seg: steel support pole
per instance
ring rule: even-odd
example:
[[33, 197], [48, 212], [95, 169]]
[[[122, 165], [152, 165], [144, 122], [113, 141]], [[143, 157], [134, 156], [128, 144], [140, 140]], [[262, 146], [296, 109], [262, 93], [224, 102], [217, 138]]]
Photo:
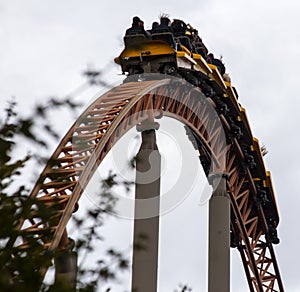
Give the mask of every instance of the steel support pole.
[[[132, 279], [132, 292], [157, 292], [158, 247], [159, 233], [159, 201], [160, 191], [161, 157], [156, 144], [156, 137], [154, 128], [146, 130], [142, 130], [142, 143], [136, 158], [136, 168], [135, 209], [134, 229], [133, 250]], [[155, 216], [149, 217], [149, 213]]]
[[77, 271], [77, 253], [72, 250], [75, 244], [74, 239], [68, 238], [67, 231], [65, 230], [61, 239], [60, 246], [60, 251], [58, 255], [54, 258], [55, 272], [55, 285], [66, 289], [69, 291], [76, 291]]
[[214, 174], [210, 179], [213, 189], [213, 194], [209, 202], [209, 244], [208, 273], [208, 292], [230, 292], [230, 201], [226, 189], [226, 177], [222, 174], [218, 175]]
[[64, 287], [70, 289], [67, 291], [76, 291], [77, 268], [77, 253], [72, 251], [68, 252], [64, 252], [61, 256], [55, 258], [54, 260], [55, 268], [55, 283], [59, 283]]

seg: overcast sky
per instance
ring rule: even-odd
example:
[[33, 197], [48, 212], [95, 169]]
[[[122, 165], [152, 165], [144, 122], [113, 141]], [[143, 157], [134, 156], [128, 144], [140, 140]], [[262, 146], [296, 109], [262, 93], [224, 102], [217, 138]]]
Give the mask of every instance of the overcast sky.
[[[122, 38], [125, 31], [131, 24], [132, 17], [138, 14], [145, 22], [146, 28], [150, 28], [152, 21], [157, 20], [160, 13], [168, 13], [171, 18], [180, 18], [196, 27], [206, 45], [216, 56], [223, 55], [227, 70], [231, 76], [233, 85], [238, 89], [241, 104], [246, 108], [254, 134], [269, 150], [266, 160], [267, 169], [271, 170], [280, 214], [279, 235], [281, 242], [275, 249], [285, 288], [290, 292], [300, 291], [299, 265], [300, 257], [298, 249], [300, 239], [299, 218], [300, 197], [297, 188], [300, 177], [298, 147], [300, 141], [298, 127], [300, 123], [298, 90], [300, 61], [299, 55], [300, 51], [300, 4], [295, 0], [260, 1], [228, 0], [207, 0], [163, 1], [153, 0], [149, 3], [141, 1], [88, 1], [70, 0], [65, 1], [49, 0], [0, 0], [0, 108], [3, 109], [6, 100], [14, 96], [20, 105], [19, 110], [28, 111], [31, 105], [50, 96], [64, 96], [81, 85], [85, 81], [81, 73], [89, 63], [105, 71], [103, 78], [110, 84], [118, 84], [122, 78], [118, 66], [113, 64], [113, 59], [122, 51]], [[183, 246], [196, 253], [197, 244], [190, 244], [202, 239], [190, 240], [188, 245], [185, 244], [197, 227], [195, 221], [182, 223], [195, 229], [183, 239], [178, 232], [178, 227], [184, 219], [177, 215], [172, 217], [171, 223], [165, 224], [162, 240], [179, 254], [187, 251], [179, 248]], [[160, 291], [165, 291], [166, 282], [174, 280], [173, 288], [179, 282], [193, 283], [189, 278], [192, 273], [197, 279], [197, 269], [202, 272], [205, 267], [201, 260], [206, 255], [202, 252], [197, 261], [190, 260], [185, 267], [187, 281], [182, 269], [179, 273], [172, 262], [168, 266], [161, 262]], [[232, 291], [245, 291], [246, 282], [237, 252], [233, 249]], [[88, 103], [99, 89], [94, 88], [76, 98]], [[71, 120], [60, 124], [61, 136], [71, 126]], [[189, 208], [200, 209], [199, 222], [205, 212], [192, 200]], [[203, 284], [199, 284], [193, 291], [203, 291]], [[112, 238], [117, 236], [111, 231]], [[169, 258], [162, 255], [162, 259]], [[183, 259], [178, 257], [177, 262]]]

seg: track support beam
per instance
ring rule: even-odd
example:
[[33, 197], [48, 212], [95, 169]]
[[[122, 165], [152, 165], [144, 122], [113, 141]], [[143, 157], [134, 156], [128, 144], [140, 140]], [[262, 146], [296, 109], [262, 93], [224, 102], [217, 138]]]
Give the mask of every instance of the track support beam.
[[209, 238], [208, 273], [208, 292], [230, 292], [230, 201], [226, 191], [226, 177], [222, 174], [214, 174], [210, 179], [213, 189], [213, 194], [209, 202]]
[[[161, 157], [156, 144], [156, 138], [155, 129], [141, 129], [142, 143], [136, 158], [136, 168], [135, 211], [134, 228], [133, 251], [132, 280], [132, 292], [157, 292], [157, 286], [158, 249], [159, 233], [160, 183], [161, 165]], [[152, 216], [146, 215], [151, 213]]]
[[55, 284], [54, 286], [58, 285], [58, 287], [62, 287], [70, 291], [76, 291], [77, 273], [77, 253], [71, 250], [74, 248], [75, 243], [73, 239], [69, 238], [66, 229], [65, 229], [59, 246], [60, 250], [57, 255], [54, 259], [55, 271]]

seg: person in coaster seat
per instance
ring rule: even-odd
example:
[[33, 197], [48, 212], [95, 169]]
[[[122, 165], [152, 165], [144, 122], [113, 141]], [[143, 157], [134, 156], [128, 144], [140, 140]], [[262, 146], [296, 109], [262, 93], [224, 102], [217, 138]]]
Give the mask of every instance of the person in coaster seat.
[[168, 32], [173, 33], [171, 26], [171, 22], [169, 18], [168, 17], [163, 15], [160, 19], [160, 24], [152, 29], [152, 34], [157, 33], [161, 33]]
[[215, 65], [218, 69], [222, 77], [223, 77], [224, 73], [225, 75], [226, 70], [225, 66], [221, 59], [218, 59], [213, 56], [215, 55], [211, 53], [209, 54], [208, 55], [208, 63]]
[[193, 49], [192, 46], [190, 39], [187, 34], [188, 27], [185, 22], [179, 19], [174, 19], [171, 25], [172, 31], [173, 29], [173, 34], [175, 38], [180, 44], [181, 45], [185, 46], [191, 53]]
[[167, 16], [163, 15], [160, 19], [160, 24], [153, 28], [152, 31], [152, 39], [155, 40], [161, 40], [166, 42], [176, 50], [177, 46], [177, 45], [174, 39], [172, 27], [171, 29], [171, 22], [169, 18]]
[[179, 19], [174, 19], [171, 25], [171, 26], [173, 33], [174, 37], [186, 36], [186, 32], [188, 28], [184, 21], [183, 21]]
[[152, 23], [152, 28], [149, 30], [148, 31], [151, 35], [155, 29], [155, 28], [159, 26], [159, 23], [155, 21]]
[[146, 38], [150, 38], [150, 34], [144, 29], [144, 23], [139, 17], [135, 16], [134, 18], [133, 16], [132, 26], [126, 30], [125, 36], [140, 35], [145, 35]]

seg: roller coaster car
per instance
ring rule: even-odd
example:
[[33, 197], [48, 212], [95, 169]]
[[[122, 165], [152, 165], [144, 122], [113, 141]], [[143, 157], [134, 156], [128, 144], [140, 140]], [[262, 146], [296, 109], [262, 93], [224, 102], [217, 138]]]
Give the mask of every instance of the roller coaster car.
[[253, 138], [252, 144], [250, 147], [251, 151], [251, 155], [255, 158], [254, 159], [256, 166], [252, 171], [251, 169], [252, 175], [253, 177], [265, 180], [266, 178], [266, 171], [262, 154], [261, 149], [259, 144], [259, 140], [257, 138]]
[[211, 73], [211, 70], [203, 58], [198, 54], [193, 54], [183, 44], [179, 44], [179, 39], [175, 40], [171, 33], [165, 32], [167, 33], [162, 33], [152, 34], [152, 40], [147, 39], [144, 35], [139, 35], [125, 36], [124, 39], [125, 48], [121, 53], [119, 57], [115, 58], [115, 62], [121, 66], [123, 74], [128, 73], [128, 75], [147, 73], [164, 73], [171, 74], [179, 69], [193, 70], [201, 72], [206, 75]]
[[176, 37], [175, 40], [185, 47], [191, 52], [192, 52], [192, 45], [189, 38], [186, 36], [179, 36], [181, 37]]
[[266, 178], [263, 182], [263, 186], [266, 191], [267, 196], [270, 200], [270, 204], [266, 204], [266, 206], [263, 206], [265, 215], [268, 220], [268, 225], [272, 227], [272, 228], [276, 228], [278, 226], [279, 222], [279, 212], [278, 212], [276, 200], [274, 192], [272, 180], [270, 171], [266, 171]]
[[268, 229], [266, 235], [269, 239], [272, 244], [278, 244], [280, 241], [278, 237], [276, 229], [279, 223], [279, 215], [276, 201], [271, 177], [271, 173], [267, 170], [265, 180], [261, 180], [256, 182], [257, 190], [257, 201], [261, 204], [265, 217]]
[[217, 66], [212, 64], [208, 64], [208, 65], [212, 71], [211, 77], [213, 82], [215, 82], [217, 86], [214, 86], [215, 91], [218, 87], [219, 89], [216, 91], [218, 95], [219, 94], [226, 92], [227, 87], [224, 80], [219, 71], [217, 68]]
[[260, 186], [257, 194], [258, 198], [262, 204], [263, 209], [267, 220], [268, 225], [275, 229], [278, 225], [279, 221], [279, 215], [276, 201], [274, 193], [273, 185], [270, 171], [266, 171], [263, 159], [261, 150], [258, 139], [253, 138], [253, 143], [251, 147], [251, 151], [250, 153], [254, 159], [255, 166], [250, 170], [255, 181]]
[[155, 33], [151, 35], [152, 40], [158, 40], [163, 41], [170, 45], [172, 48], [176, 50], [177, 49], [177, 45], [172, 33], [168, 32], [163, 32], [165, 33]]
[[[243, 133], [243, 135], [240, 140], [240, 144], [245, 145], [252, 145], [253, 143], [253, 137], [251, 129], [246, 112], [245, 108], [241, 107], [239, 107], [240, 111], [239, 109], [238, 115], [236, 119], [237, 120], [237, 124], [241, 129]], [[230, 110], [232, 114], [234, 111], [231, 107]]]

